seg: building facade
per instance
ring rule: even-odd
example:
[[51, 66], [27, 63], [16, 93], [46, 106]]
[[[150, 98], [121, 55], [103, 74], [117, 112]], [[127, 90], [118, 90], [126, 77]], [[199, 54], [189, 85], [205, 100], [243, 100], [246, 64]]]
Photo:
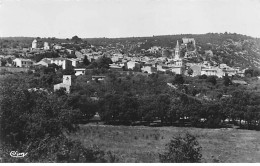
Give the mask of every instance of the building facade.
[[84, 68], [76, 68], [75, 70], [74, 68], [75, 74], [75, 76], [84, 75], [85, 75], [86, 71], [86, 69]]
[[53, 63], [57, 65], [62, 67], [62, 69], [67, 69], [67, 68], [72, 66], [72, 62], [71, 61], [66, 59], [67, 58], [52, 58], [51, 61], [51, 63]]
[[32, 43], [32, 49], [37, 49], [37, 40], [35, 38]]
[[34, 65], [32, 64], [34, 64], [32, 60], [28, 59], [17, 58], [13, 60], [14, 65], [17, 67], [30, 67]]
[[49, 50], [50, 48], [49, 44], [47, 43], [49, 42], [44, 42], [44, 50]]

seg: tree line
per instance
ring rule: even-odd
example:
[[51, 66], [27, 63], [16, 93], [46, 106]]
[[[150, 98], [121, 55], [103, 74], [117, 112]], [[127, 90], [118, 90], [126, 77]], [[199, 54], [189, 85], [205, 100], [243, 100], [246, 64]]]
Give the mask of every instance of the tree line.
[[[232, 84], [231, 80], [226, 76], [220, 79], [213, 77], [205, 77], [194, 78], [201, 87], [194, 87], [192, 81], [185, 80], [182, 76], [178, 75], [158, 74], [146, 75], [133, 72], [126, 76], [122, 76], [125, 74], [113, 73], [107, 73], [105, 81], [91, 81], [87, 84], [82, 82], [83, 80], [77, 78], [74, 92], [83, 95], [90, 96], [96, 94], [99, 98], [97, 103], [96, 111], [101, 117], [102, 121], [115, 124], [129, 124], [160, 122], [159, 125], [181, 125], [188, 124], [197, 127], [207, 127], [214, 128], [223, 126], [227, 121], [251, 129], [259, 129], [259, 111], [260, 99], [258, 94]], [[204, 90], [206, 94], [212, 92], [212, 98], [200, 98], [196, 96], [202, 93], [203, 95]], [[178, 89], [174, 89], [166, 84], [171, 81]], [[228, 90], [228, 95], [224, 95]], [[191, 85], [184, 85], [188, 83]]]

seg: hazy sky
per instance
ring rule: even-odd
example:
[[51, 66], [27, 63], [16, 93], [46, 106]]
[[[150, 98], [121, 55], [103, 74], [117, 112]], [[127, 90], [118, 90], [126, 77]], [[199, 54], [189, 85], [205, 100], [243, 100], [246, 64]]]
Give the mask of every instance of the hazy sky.
[[0, 37], [13, 36], [50, 37], [72, 38], [75, 34], [82, 38], [99, 37], [129, 37], [177, 34], [188, 34], [186, 33], [198, 34], [212, 32], [232, 32], [249, 35], [255, 37], [260, 37], [260, 0], [0, 0]]

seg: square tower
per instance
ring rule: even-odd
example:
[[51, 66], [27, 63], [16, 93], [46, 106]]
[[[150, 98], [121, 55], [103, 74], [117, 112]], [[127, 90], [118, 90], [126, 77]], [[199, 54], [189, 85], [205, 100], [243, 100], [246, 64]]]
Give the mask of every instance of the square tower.
[[37, 40], [35, 38], [32, 43], [32, 49], [36, 49], [37, 47]]
[[71, 85], [71, 75], [63, 75], [63, 84], [68, 85], [72, 86]]

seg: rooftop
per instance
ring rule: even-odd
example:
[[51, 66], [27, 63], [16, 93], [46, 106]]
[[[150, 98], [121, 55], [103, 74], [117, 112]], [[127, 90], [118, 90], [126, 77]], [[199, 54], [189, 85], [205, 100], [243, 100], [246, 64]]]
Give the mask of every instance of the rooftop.
[[232, 80], [232, 83], [239, 84], [247, 85], [248, 83], [242, 80]]
[[18, 58], [15, 59], [15, 60], [28, 61], [32, 62], [32, 60], [30, 59]]

